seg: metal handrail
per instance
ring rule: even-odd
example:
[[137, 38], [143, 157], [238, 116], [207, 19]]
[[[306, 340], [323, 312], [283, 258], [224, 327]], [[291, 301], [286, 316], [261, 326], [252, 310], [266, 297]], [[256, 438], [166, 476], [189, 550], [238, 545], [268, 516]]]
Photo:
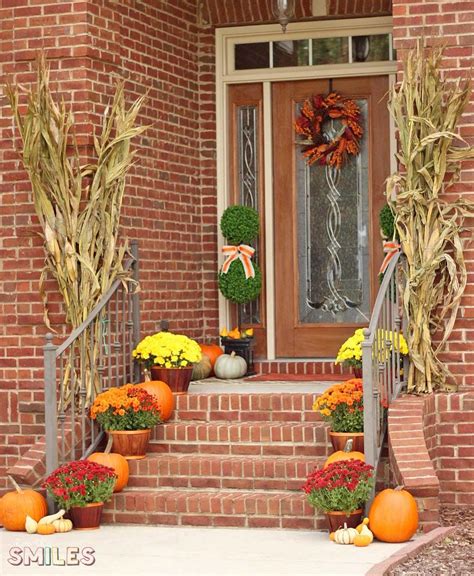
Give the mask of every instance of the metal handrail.
[[[129, 291], [124, 278], [118, 278], [101, 298], [85, 320], [59, 346], [53, 345], [53, 334], [47, 334], [44, 349], [45, 415], [46, 473], [51, 473], [62, 462], [70, 459], [83, 458], [95, 450], [102, 437], [102, 433], [87, 415], [88, 408], [102, 386], [106, 388], [119, 385], [125, 381], [138, 381], [139, 367], [133, 362], [131, 352], [138, 342], [140, 335], [139, 300], [138, 290]], [[124, 265], [124, 272], [131, 272], [133, 283], [138, 284], [139, 276], [138, 243], [133, 240], [130, 245], [131, 256]]]
[[402, 326], [403, 312], [401, 308], [398, 280], [397, 276], [403, 261], [401, 251], [393, 256], [386, 270], [378, 292], [368, 328], [364, 330], [364, 340], [362, 344], [363, 389], [364, 405], [364, 445], [365, 461], [376, 469], [379, 462], [387, 425], [387, 409], [400, 392], [403, 386], [406, 373], [402, 365], [405, 360], [400, 353], [400, 338], [402, 334]]

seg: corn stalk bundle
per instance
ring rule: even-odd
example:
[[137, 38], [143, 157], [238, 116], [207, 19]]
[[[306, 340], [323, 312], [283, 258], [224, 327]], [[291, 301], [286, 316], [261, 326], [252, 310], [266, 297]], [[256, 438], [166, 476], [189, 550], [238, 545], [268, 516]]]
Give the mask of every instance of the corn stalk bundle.
[[[125, 186], [125, 176], [132, 163], [134, 154], [130, 149], [131, 140], [146, 129], [134, 125], [143, 101], [142, 96], [126, 110], [123, 82], [119, 82], [111, 105], [103, 113], [100, 134], [94, 137], [94, 159], [86, 165], [81, 165], [80, 154], [74, 131], [74, 116], [63, 102], [57, 104], [53, 98], [45, 56], [41, 55], [38, 60], [37, 83], [34, 89], [7, 85], [6, 92], [22, 142], [21, 151], [23, 162], [31, 181], [35, 210], [42, 228], [45, 252], [45, 265], [41, 274], [39, 290], [44, 306], [44, 320], [49, 330], [48, 303], [45, 282], [49, 276], [55, 279], [63, 299], [67, 322], [75, 329], [85, 320], [98, 301], [118, 278], [126, 285], [131, 281], [123, 266], [124, 255], [128, 252], [126, 243], [119, 244], [120, 215]], [[93, 362], [97, 360], [100, 334], [91, 334], [87, 338], [94, 338], [92, 347], [83, 341], [80, 348], [87, 357], [81, 357], [79, 369], [70, 363], [65, 372], [70, 381], [79, 381], [77, 374], [72, 378], [71, 371], [87, 370], [87, 391], [90, 398], [92, 383], [90, 376]], [[20, 103], [22, 93], [26, 93], [27, 103], [25, 110]], [[100, 322], [93, 328], [97, 332]]]
[[469, 80], [445, 81], [440, 70], [442, 52], [441, 48], [425, 49], [420, 44], [406, 55], [402, 82], [391, 90], [389, 108], [398, 130], [400, 171], [389, 178], [387, 184], [387, 196], [395, 215], [395, 223], [407, 261], [407, 275], [403, 290], [403, 305], [408, 319], [407, 338], [411, 361], [408, 376], [408, 392], [429, 393], [435, 390], [448, 390], [454, 388], [454, 380], [446, 365], [439, 359], [453, 329], [467, 280], [466, 266], [463, 252], [467, 239], [464, 224], [466, 218], [474, 216], [474, 204], [461, 198], [449, 202], [444, 194], [458, 178], [462, 159], [474, 158], [474, 148], [467, 145], [458, 134], [456, 127], [470, 98], [470, 84]]

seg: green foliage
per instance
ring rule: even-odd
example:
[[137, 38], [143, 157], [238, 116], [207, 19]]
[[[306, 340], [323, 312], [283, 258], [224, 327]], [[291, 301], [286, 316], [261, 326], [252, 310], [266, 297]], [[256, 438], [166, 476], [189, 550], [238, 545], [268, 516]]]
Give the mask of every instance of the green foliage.
[[364, 423], [363, 400], [355, 406], [350, 407], [346, 404], [341, 404], [337, 406], [328, 419], [331, 423], [331, 429], [335, 432], [354, 432], [358, 433], [364, 431]]
[[240, 205], [235, 205], [227, 208], [224, 212], [221, 219], [220, 225], [222, 233], [229, 243], [235, 245], [251, 243], [259, 234], [259, 215], [253, 208]]
[[246, 279], [244, 269], [240, 260], [236, 260], [230, 266], [227, 274], [219, 273], [218, 278], [219, 289], [224, 296], [229, 300], [235, 303], [242, 304], [256, 299], [260, 295], [262, 284], [262, 278], [260, 269], [257, 263], [253, 263], [255, 271], [255, 277]]
[[[388, 204], [385, 204], [380, 211], [379, 216], [379, 223], [383, 236], [389, 240], [392, 240], [394, 237], [395, 227], [395, 223], [394, 225], [395, 218], [391, 208]], [[396, 233], [395, 238], [398, 238], [398, 234]]]
[[309, 504], [314, 507], [323, 512], [338, 511], [343, 511], [349, 514], [362, 507], [366, 503], [369, 498], [371, 490], [374, 484], [373, 478], [366, 480], [360, 481], [354, 491], [349, 490], [345, 485], [331, 490], [326, 488], [312, 491], [307, 497]]
[[112, 406], [108, 410], [97, 415], [97, 420], [103, 428], [105, 430], [142, 430], [151, 428], [160, 422], [160, 414], [157, 410], [149, 411], [139, 410], [136, 412], [132, 409], [125, 410], [123, 415], [114, 414], [115, 410]]

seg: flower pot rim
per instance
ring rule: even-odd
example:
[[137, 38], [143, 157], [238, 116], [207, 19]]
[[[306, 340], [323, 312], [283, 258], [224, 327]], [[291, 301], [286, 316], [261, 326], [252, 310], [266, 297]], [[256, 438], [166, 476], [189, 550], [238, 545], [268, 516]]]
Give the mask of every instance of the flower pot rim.
[[335, 432], [331, 430], [329, 432], [330, 435], [342, 437], [340, 436], [363, 436], [364, 434], [364, 432]]
[[137, 434], [151, 432], [151, 428], [146, 428], [148, 429], [125, 430], [107, 430], [105, 431], [109, 434], [120, 434], [124, 435], [129, 434]]
[[150, 368], [169, 370], [188, 370], [193, 368], [194, 363], [192, 363], [187, 366], [176, 366], [168, 367], [161, 365], [157, 364], [153, 364]]
[[80, 509], [90, 507], [104, 506], [104, 502], [95, 502], [93, 503], [88, 503], [81, 506], [82, 505], [78, 505], [72, 506], [69, 508]]
[[359, 508], [355, 510], [349, 513], [348, 513], [344, 511], [327, 511], [324, 513], [328, 514], [337, 515], [342, 515], [347, 516], [347, 517], [352, 515], [359, 514], [362, 512], [363, 508]]

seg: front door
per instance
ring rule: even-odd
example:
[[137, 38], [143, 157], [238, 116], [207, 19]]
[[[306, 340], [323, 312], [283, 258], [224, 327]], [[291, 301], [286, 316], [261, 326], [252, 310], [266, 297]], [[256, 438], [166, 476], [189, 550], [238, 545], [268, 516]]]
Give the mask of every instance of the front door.
[[[334, 79], [332, 89], [356, 101], [361, 111], [363, 134], [359, 154], [349, 159], [339, 171], [316, 163], [308, 167], [294, 127], [302, 103], [310, 96], [329, 93], [329, 80], [313, 80], [277, 82], [272, 85], [273, 145], [275, 291], [275, 332], [277, 357], [334, 357], [343, 341], [358, 327], [367, 326], [378, 286], [378, 271], [382, 258], [381, 240], [379, 236], [378, 215], [384, 200], [384, 182], [390, 170], [389, 121], [386, 98], [388, 87], [388, 76]], [[338, 129], [336, 119], [331, 126], [322, 127], [327, 130]]]

